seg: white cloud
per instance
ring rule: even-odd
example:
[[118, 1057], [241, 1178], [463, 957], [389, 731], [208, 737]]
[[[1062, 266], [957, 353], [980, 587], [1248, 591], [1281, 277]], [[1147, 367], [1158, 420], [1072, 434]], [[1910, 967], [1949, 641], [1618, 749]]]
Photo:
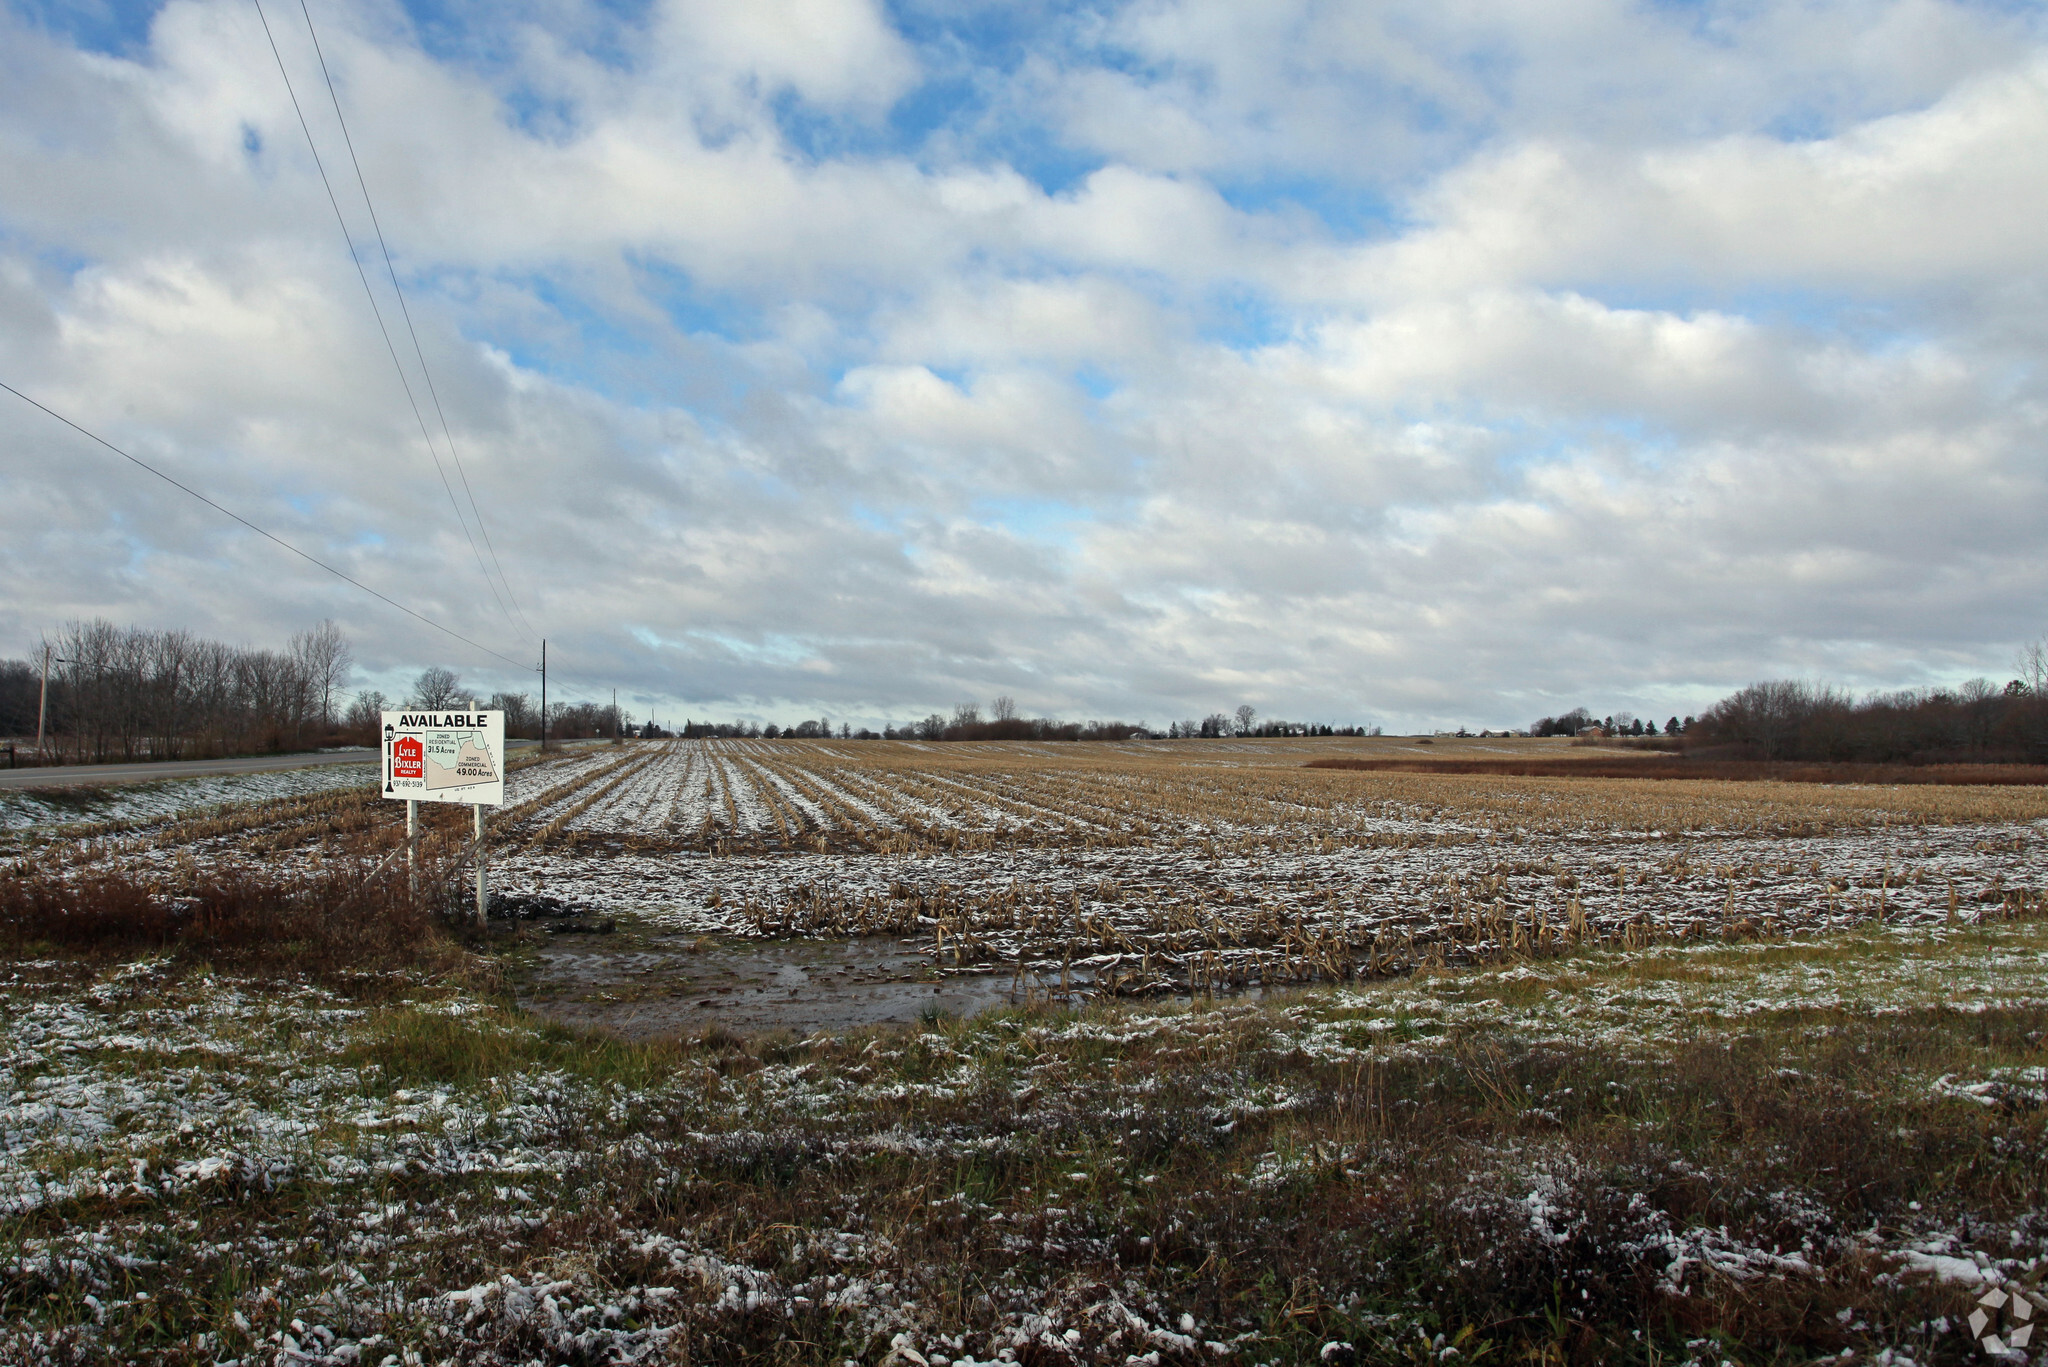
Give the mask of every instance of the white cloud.
[[[580, 685], [675, 699], [678, 709], [903, 717], [1000, 690], [1046, 710], [1167, 720], [1249, 700], [1266, 713], [1394, 722], [1511, 723], [1563, 706], [1685, 711], [1754, 676], [1789, 671], [1892, 684], [1996, 668], [2012, 640], [2039, 632], [2044, 264], [2033, 228], [2048, 200], [2048, 58], [2025, 18], [1936, 3], [1762, 5], [1680, 12], [1603, 3], [1381, 7], [1151, 3], [1031, 20], [1013, 52], [936, 18], [899, 32], [879, 5], [666, 5], [630, 22], [571, 6], [512, 13], [477, 52], [423, 42], [400, 11], [316, 12], [447, 418], [517, 593]], [[226, 0], [177, 0], [136, 57], [106, 57], [0, 18], [0, 183], [28, 188], [0, 202], [0, 375], [323, 557], [524, 659], [532, 648], [494, 606], [397, 378], [253, 13]], [[332, 612], [373, 668], [492, 670], [18, 405], [0, 410], [0, 648], [82, 613], [268, 641]], [[394, 307], [302, 29], [272, 18], [380, 299]]]

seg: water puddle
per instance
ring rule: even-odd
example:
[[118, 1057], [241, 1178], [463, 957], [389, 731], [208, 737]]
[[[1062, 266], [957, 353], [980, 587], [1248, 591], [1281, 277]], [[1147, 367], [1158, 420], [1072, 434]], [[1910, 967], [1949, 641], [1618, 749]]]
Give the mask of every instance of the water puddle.
[[614, 935], [552, 934], [542, 936], [519, 994], [521, 1005], [553, 1019], [638, 1040], [689, 1032], [715, 1023], [740, 1033], [787, 1029], [802, 1034], [880, 1024], [911, 1024], [933, 1011], [963, 1017], [1013, 1003], [1011, 972], [938, 971], [927, 953], [893, 938], [798, 941], [721, 940], [634, 930]]

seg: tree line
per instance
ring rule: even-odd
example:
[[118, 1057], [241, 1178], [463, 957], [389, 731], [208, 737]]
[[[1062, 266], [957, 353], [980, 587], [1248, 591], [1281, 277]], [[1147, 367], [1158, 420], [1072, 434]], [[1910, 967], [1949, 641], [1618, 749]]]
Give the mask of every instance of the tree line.
[[1874, 692], [1860, 698], [1830, 685], [1784, 680], [1753, 683], [1727, 696], [1696, 716], [1672, 717], [1661, 726], [1624, 712], [1600, 718], [1583, 707], [1537, 721], [1527, 733], [1536, 736], [1581, 736], [1595, 730], [1607, 737], [1658, 739], [1659, 744], [1698, 757], [1769, 761], [1903, 763], [2048, 763], [2048, 639], [2024, 649], [2018, 660], [2023, 675], [2001, 685], [1981, 677], [1956, 687]]
[[1381, 735], [1381, 727], [1338, 726], [1322, 723], [1304, 723], [1271, 718], [1261, 719], [1252, 705], [1239, 705], [1233, 714], [1213, 713], [1199, 721], [1191, 719], [1170, 724], [1166, 734], [1169, 739], [1192, 738], [1258, 737], [1263, 738], [1351, 736], [1358, 737]]
[[1163, 733], [1141, 721], [1097, 720], [1082, 722], [1020, 716], [1011, 697], [997, 697], [985, 716], [978, 702], [959, 704], [950, 716], [938, 712], [902, 725], [888, 724], [880, 731], [840, 723], [836, 732], [828, 716], [785, 727], [771, 723], [687, 721], [680, 734], [687, 738], [834, 738], [856, 740], [967, 741], [1015, 740], [1036, 741], [1109, 741], [1222, 737], [1361, 736], [1380, 734], [1380, 729], [1259, 719], [1253, 707], [1242, 705], [1233, 716], [1215, 712], [1205, 719], [1171, 723]]
[[1767, 760], [1903, 763], [2048, 763], [2048, 698], [2039, 679], [2014, 679], [2001, 687], [1981, 677], [1953, 689], [1938, 688], [1873, 694], [1859, 700], [1831, 687], [1790, 680], [1750, 684], [1703, 712], [1682, 738], [1687, 753]]
[[347, 640], [331, 620], [293, 636], [284, 650], [242, 647], [204, 639], [183, 631], [122, 627], [99, 619], [71, 623], [46, 642], [48, 665], [47, 703], [43, 705], [43, 651], [30, 660], [0, 661], [0, 730], [19, 738], [35, 736], [41, 704], [46, 758], [53, 762], [97, 763], [126, 760], [198, 758], [307, 748], [327, 740], [336, 695], [353, 661]]
[[[529, 693], [501, 691], [481, 700], [452, 671], [437, 667], [421, 672], [406, 698], [390, 699], [376, 689], [343, 696], [355, 657], [345, 635], [331, 619], [292, 636], [283, 650], [230, 645], [181, 631], [119, 626], [99, 619], [71, 623], [45, 641], [49, 668], [46, 701], [43, 688], [44, 650], [27, 659], [0, 660], [0, 734], [23, 741], [36, 736], [40, 708], [45, 739], [42, 763], [85, 763], [202, 758], [305, 750], [323, 746], [378, 743], [382, 710], [406, 707], [441, 709], [476, 704], [505, 711], [508, 737], [539, 738], [541, 711]], [[632, 733], [617, 710], [609, 704], [551, 701], [547, 710], [549, 739], [609, 737]]]
[[[406, 697], [396, 700], [375, 689], [357, 693], [342, 720], [342, 731], [351, 744], [378, 744], [382, 711], [403, 709], [446, 710], [472, 705], [504, 713], [507, 738], [541, 740], [543, 715], [532, 694], [499, 690], [482, 699], [464, 685], [459, 675], [442, 667], [430, 667], [418, 675]], [[546, 714], [546, 738], [551, 741], [619, 737], [638, 733], [612, 704], [549, 702]]]
[[1545, 716], [1532, 725], [1527, 734], [1538, 737], [1578, 736], [1597, 729], [1604, 736], [1629, 737], [1678, 737], [1695, 725], [1695, 718], [1689, 715], [1682, 721], [1674, 715], [1660, 729], [1654, 719], [1641, 719], [1626, 711], [1599, 718], [1582, 706], [1556, 717]]

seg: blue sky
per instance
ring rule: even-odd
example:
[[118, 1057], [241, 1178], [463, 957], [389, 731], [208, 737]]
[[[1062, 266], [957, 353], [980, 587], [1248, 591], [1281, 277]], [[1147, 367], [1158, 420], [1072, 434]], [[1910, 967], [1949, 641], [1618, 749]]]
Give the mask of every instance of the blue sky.
[[[282, 60], [372, 283], [366, 298], [272, 53], [248, 0], [129, 5], [7, 0], [0, 27], [0, 375], [386, 591], [522, 660], [545, 634], [565, 676], [676, 715], [897, 719], [1008, 693], [1028, 712], [1170, 721], [1250, 702], [1264, 714], [1405, 728], [1517, 724], [1578, 704], [1668, 716], [1760, 677], [1796, 676], [1880, 689], [2002, 674], [2042, 620], [2042, 213], [2048, 190], [2048, 68], [2040, 7], [1905, 0], [1778, 4], [1240, 4], [1203, 0], [1008, 5], [819, 0], [472, 6], [308, 3], [420, 340], [415, 356], [298, 6], [265, 0]], [[267, 642], [331, 615], [351, 631], [366, 687], [443, 663], [492, 688], [525, 681], [112, 469], [30, 410], [0, 410], [0, 653], [84, 615]], [[452, 438], [505, 571], [480, 568], [433, 469]], [[422, 437], [386, 347], [423, 397], [422, 355], [442, 404]]]

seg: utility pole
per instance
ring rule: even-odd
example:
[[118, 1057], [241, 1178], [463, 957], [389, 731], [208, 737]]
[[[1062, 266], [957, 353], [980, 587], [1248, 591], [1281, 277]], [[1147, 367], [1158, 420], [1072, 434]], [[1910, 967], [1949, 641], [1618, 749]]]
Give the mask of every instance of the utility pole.
[[41, 687], [39, 699], [37, 737], [37, 765], [42, 764], [47, 704], [47, 693], [48, 677], [52, 654], [52, 648], [46, 640], [43, 650], [43, 664], [41, 676]]
[[76, 659], [53, 656], [54, 648], [46, 641], [43, 648], [43, 661], [39, 699], [37, 737], [37, 765], [43, 764], [43, 749], [47, 703], [48, 677], [51, 663], [79, 663]]
[[546, 640], [542, 637], [540, 667], [541, 685], [540, 749], [543, 755], [546, 753], [547, 727], [546, 649]]
[[622, 731], [617, 704], [617, 690], [613, 688], [614, 698], [611, 716], [614, 726], [614, 745], [622, 744]]

